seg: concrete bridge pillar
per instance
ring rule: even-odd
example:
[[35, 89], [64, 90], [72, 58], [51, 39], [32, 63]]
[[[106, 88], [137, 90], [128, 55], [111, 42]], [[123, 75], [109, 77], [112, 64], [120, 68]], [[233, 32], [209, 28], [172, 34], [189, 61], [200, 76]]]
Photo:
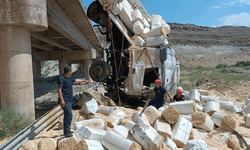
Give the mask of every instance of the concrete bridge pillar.
[[67, 60], [59, 60], [59, 74], [60, 76], [64, 74], [64, 68], [67, 64]]
[[35, 120], [34, 97], [33, 78], [31, 48], [30, 31], [41, 31], [46, 30], [48, 26], [47, 19], [46, 0], [33, 1], [27, 0], [20, 0], [16, 1], [10, 0], [6, 0], [4, 1], [0, 1], [0, 47], [1, 81], [1, 106], [3, 110], [10, 108], [14, 109], [18, 113], [23, 114], [30, 118], [31, 120]]
[[39, 61], [34, 61], [32, 62], [33, 68], [33, 76], [36, 78], [41, 78], [41, 62]]

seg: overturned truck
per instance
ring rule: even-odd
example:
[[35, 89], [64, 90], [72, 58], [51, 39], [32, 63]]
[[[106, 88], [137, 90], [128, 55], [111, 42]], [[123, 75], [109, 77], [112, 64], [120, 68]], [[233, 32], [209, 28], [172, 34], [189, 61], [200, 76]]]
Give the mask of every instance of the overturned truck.
[[[91, 66], [89, 71], [92, 79], [97, 82], [103, 82], [106, 87], [108, 92], [108, 96], [114, 100], [118, 100], [118, 93], [122, 100], [135, 100], [148, 99], [154, 93], [142, 90], [144, 86], [153, 86], [154, 80], [158, 78], [162, 81], [162, 85], [170, 92], [174, 92], [176, 89], [180, 74], [179, 63], [176, 59], [174, 49], [170, 48], [167, 38], [170, 31], [170, 27], [163, 19], [161, 15], [152, 15], [151, 17], [142, 5], [139, 0], [96, 0], [88, 7], [87, 14], [89, 18], [96, 23], [100, 31], [104, 35], [106, 35], [107, 43], [103, 52], [103, 58], [94, 62]], [[104, 27], [106, 30], [102, 31]]]

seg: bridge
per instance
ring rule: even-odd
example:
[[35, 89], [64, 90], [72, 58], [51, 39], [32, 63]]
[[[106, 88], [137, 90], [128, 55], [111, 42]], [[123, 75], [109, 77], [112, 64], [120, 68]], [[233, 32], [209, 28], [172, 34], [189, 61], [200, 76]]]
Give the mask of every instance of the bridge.
[[59, 68], [60, 76], [63, 72], [64, 65], [69, 65], [73, 63], [80, 63], [87, 79], [91, 80], [88, 73], [88, 70], [93, 60], [96, 59], [102, 55], [102, 46], [94, 30], [90, 21], [87, 17], [86, 10], [80, 0], [17, 0], [6, 0], [4, 1], [0, 1], [0, 78], [1, 98], [1, 108], [4, 110], [11, 107], [18, 113], [24, 114], [34, 121], [35, 117], [33, 77], [41, 77], [41, 62], [49, 60], [59, 60]]

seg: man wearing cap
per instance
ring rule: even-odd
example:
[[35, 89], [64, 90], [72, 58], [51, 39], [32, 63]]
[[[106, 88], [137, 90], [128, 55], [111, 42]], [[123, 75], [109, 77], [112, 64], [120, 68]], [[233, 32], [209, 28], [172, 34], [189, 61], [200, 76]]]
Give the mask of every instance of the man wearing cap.
[[155, 82], [155, 88], [153, 89], [145, 88], [151, 91], [154, 91], [155, 93], [155, 99], [149, 102], [149, 105], [155, 106], [157, 109], [164, 105], [165, 101], [164, 99], [164, 95], [167, 94], [170, 99], [171, 102], [172, 100], [172, 99], [169, 92], [167, 92], [167, 90], [162, 86], [161, 85], [161, 81], [158, 79], [156, 79]]
[[186, 96], [182, 95], [182, 90], [180, 89], [178, 89], [177, 92], [176, 96], [175, 94], [173, 100], [176, 101], [185, 101], [185, 97]]

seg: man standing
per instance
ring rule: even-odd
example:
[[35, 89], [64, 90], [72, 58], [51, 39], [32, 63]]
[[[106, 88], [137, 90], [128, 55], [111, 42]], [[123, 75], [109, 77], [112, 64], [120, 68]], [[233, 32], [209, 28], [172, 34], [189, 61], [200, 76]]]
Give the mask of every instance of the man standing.
[[90, 82], [86, 80], [76, 79], [75, 79], [71, 77], [72, 73], [72, 71], [71, 67], [67, 66], [64, 69], [64, 73], [61, 77], [60, 75], [57, 85], [58, 83], [58, 94], [59, 98], [58, 102], [59, 102], [64, 112], [64, 117], [63, 121], [64, 129], [64, 136], [67, 137], [71, 137], [73, 136], [71, 132], [70, 133], [70, 129], [72, 118], [72, 111], [73, 95], [73, 89], [72, 84], [75, 83], [84, 83], [88, 84]]
[[156, 107], [157, 109], [164, 105], [165, 102], [164, 97], [164, 96], [166, 93], [172, 102], [172, 99], [169, 92], [167, 92], [167, 90], [163, 87], [161, 85], [161, 81], [158, 79], [156, 79], [155, 82], [155, 88], [153, 89], [146, 88], [150, 90], [150, 91], [154, 91], [155, 93], [155, 99], [149, 102], [149, 105], [152, 105]]

